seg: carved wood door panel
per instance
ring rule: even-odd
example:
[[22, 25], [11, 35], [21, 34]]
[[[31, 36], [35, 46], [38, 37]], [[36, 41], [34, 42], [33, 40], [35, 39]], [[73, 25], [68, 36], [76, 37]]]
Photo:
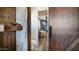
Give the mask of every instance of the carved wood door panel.
[[[15, 51], [16, 49], [16, 32], [0, 32], [0, 51]], [[16, 22], [16, 8], [14, 7], [10, 8], [9, 6], [9, 8], [7, 7], [3, 8], [5, 7], [1, 8], [0, 9], [0, 24], [4, 24], [10, 22]]]

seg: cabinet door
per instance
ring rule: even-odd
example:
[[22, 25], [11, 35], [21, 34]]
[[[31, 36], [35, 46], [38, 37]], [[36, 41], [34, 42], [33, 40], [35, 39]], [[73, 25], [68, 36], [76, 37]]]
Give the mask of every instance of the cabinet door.
[[[16, 49], [16, 32], [0, 32], [0, 51], [15, 51]], [[13, 8], [9, 7], [10, 8], [7, 7], [3, 8], [5, 7], [1, 8], [0, 9], [0, 24], [4, 23], [3, 24], [10, 22], [16, 22], [16, 8], [14, 6]]]

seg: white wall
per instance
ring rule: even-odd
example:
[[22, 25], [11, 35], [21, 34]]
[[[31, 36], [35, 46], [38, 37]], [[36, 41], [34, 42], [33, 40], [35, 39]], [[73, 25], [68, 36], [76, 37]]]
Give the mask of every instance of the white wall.
[[[31, 36], [32, 42], [31, 40], [32, 44], [31, 43], [32, 46], [32, 50], [36, 48], [37, 47], [38, 47], [38, 28], [39, 24], [38, 17], [38, 11], [47, 10], [49, 9], [46, 7], [32, 7], [31, 10], [31, 27], [32, 31], [31, 29], [32, 35], [31, 33], [32, 38]], [[36, 47], [34, 47], [35, 45]]]
[[16, 10], [16, 22], [22, 25], [23, 26], [23, 30], [21, 31], [17, 31], [16, 34], [16, 45], [17, 51], [26, 51], [27, 49], [27, 43], [28, 45], [27, 40], [27, 8], [21, 7], [17, 7]]

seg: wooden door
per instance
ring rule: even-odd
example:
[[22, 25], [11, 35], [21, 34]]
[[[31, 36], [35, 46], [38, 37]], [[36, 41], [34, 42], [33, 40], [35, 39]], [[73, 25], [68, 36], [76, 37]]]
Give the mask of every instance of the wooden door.
[[[16, 49], [16, 32], [0, 32], [0, 51], [15, 51]], [[14, 7], [10, 8], [12, 7], [4, 7], [6, 8], [2, 7], [4, 8], [0, 8], [0, 24], [4, 23], [3, 24], [10, 22], [16, 22], [16, 8]]]
[[58, 51], [62, 51], [69, 50], [67, 51], [72, 50], [78, 50], [79, 52], [79, 8], [77, 8], [71, 7], [73, 8], [69, 7], [70, 8], [60, 7], [62, 8], [58, 7], [60, 8], [49, 8], [49, 15], [50, 21], [50, 25], [51, 29], [50, 27], [51, 32], [50, 33], [51, 35], [49, 36], [51, 36], [49, 40], [49, 50], [53, 51], [52, 50]]

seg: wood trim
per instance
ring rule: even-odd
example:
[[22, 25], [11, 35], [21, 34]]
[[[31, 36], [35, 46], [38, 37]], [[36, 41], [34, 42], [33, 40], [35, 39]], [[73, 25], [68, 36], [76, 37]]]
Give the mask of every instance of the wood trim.
[[27, 22], [28, 30], [27, 29], [28, 35], [28, 51], [31, 51], [31, 8], [29, 6], [27, 9], [27, 14], [28, 14], [27, 18]]

